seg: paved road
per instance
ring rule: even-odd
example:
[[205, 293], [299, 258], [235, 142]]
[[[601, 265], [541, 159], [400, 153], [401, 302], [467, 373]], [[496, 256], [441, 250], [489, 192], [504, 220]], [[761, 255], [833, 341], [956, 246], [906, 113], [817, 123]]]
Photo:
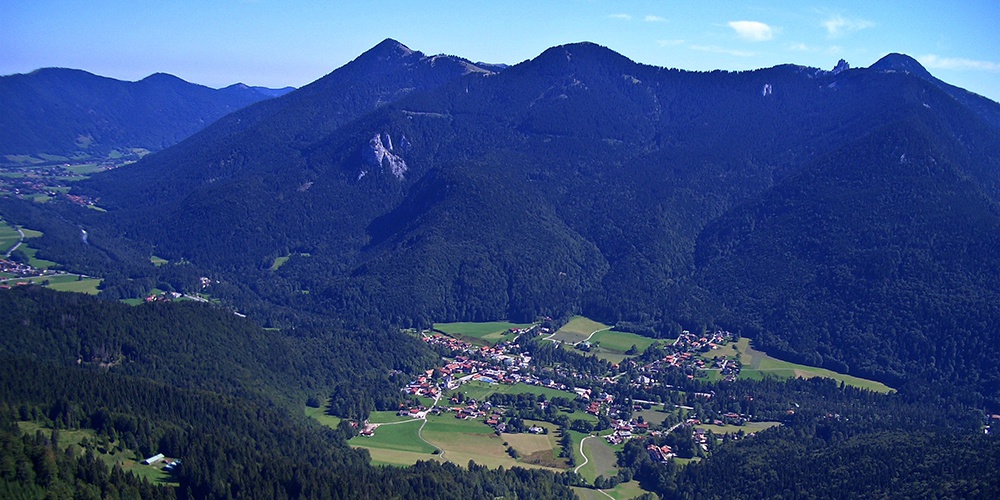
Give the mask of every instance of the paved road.
[[[575, 346], [583, 342], [587, 342], [597, 333], [604, 331], [610, 330], [614, 328], [613, 326], [605, 328], [596, 330], [590, 333], [587, 338], [581, 341], [569, 344]], [[555, 342], [557, 341], [552, 338], [558, 333], [558, 329], [557, 331], [551, 334], [547, 337], [543, 338], [543, 340], [547, 340]]]
[[24, 238], [24, 234], [21, 228], [15, 227], [20, 236], [19, 240], [6, 254], [5, 258], [9, 259], [13, 252], [13, 251], [17, 250], [19, 246], [23, 243]]
[[586, 437], [581, 440], [580, 447], [580, 455], [584, 457], [584, 462], [579, 465], [574, 469], [574, 473], [578, 473], [578, 471], [590, 461], [584, 452], [584, 445], [585, 441], [594, 437], [596, 437], [591, 435]]
[[[576, 467], [574, 470], [574, 473], [578, 473], [578, 471], [590, 461], [584, 452], [584, 443], [586, 440], [599, 436], [590, 435], [581, 440], [580, 447], [580, 453], [584, 458], [584, 462]], [[595, 490], [610, 498], [615, 499], [611, 495], [600, 489]]]

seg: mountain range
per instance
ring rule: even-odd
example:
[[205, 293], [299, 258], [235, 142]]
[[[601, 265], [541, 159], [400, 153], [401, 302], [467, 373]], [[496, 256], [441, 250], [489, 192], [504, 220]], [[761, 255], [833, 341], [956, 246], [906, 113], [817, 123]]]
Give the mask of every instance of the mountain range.
[[826, 70], [792, 65], [740, 72], [693, 72], [641, 65], [607, 48], [586, 42], [554, 47], [531, 60], [509, 67], [478, 65], [454, 56], [427, 56], [388, 39], [351, 62], [304, 88], [232, 113], [185, 140], [130, 167], [98, 175], [74, 188], [97, 199], [108, 212], [79, 214], [95, 248], [103, 238], [137, 242], [170, 261], [190, 263], [274, 304], [345, 318], [374, 318], [404, 325], [456, 320], [531, 319], [579, 312], [609, 322], [642, 324], [667, 337], [676, 330], [724, 326], [753, 337], [761, 347], [793, 360], [876, 378], [896, 386], [912, 383], [958, 387], [995, 405], [1000, 401], [997, 377], [1000, 261], [994, 252], [1000, 219], [1000, 133], [998, 104], [937, 80], [910, 57], [893, 53], [868, 68]]
[[0, 76], [0, 102], [5, 103], [0, 112], [0, 126], [6, 131], [0, 139], [0, 155], [44, 155], [73, 157], [78, 155], [101, 156], [115, 150], [123, 151], [138, 148], [157, 151], [170, 146], [198, 131], [218, 118], [251, 104], [289, 92], [293, 88], [273, 89], [236, 84], [222, 89], [215, 89], [187, 82], [170, 74], [156, 73], [134, 83], [99, 76], [80, 70], [60, 68], [43, 68], [27, 74]]

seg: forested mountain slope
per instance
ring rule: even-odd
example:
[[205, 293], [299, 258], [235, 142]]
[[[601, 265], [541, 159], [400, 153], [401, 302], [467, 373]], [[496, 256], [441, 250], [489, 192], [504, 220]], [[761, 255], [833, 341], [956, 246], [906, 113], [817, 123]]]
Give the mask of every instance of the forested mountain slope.
[[80, 153], [97, 156], [106, 154], [113, 150], [140, 148], [156, 151], [173, 145], [221, 117], [248, 105], [273, 97], [273, 93], [242, 85], [235, 85], [218, 90], [184, 81], [172, 75], [157, 73], [134, 83], [99, 76], [80, 70], [57, 68], [43, 68], [27, 74], [18, 74], [0, 77], [0, 127], [5, 131], [0, 138], [0, 155], [33, 155], [42, 154], [70, 156]]
[[453, 79], [470, 73], [479, 77], [492, 73], [461, 58], [450, 56], [427, 56], [388, 38], [349, 63], [314, 82], [284, 96], [252, 106], [226, 117], [174, 148], [122, 172], [110, 173], [97, 182], [105, 204], [112, 207], [145, 208], [177, 203], [198, 190], [265, 175], [291, 176], [293, 182], [303, 166], [302, 158], [304, 150], [351, 121], [412, 93], [436, 88]]
[[[492, 75], [447, 58], [457, 68], [418, 90], [377, 95], [406, 95], [396, 100], [339, 99], [328, 88], [353, 88], [354, 74], [381, 74], [396, 85], [435, 62], [389, 40], [309, 87], [238, 113], [180, 145], [124, 170], [94, 178], [85, 188], [104, 199], [111, 213], [89, 218], [94, 234], [117, 232], [155, 247], [159, 255], [209, 268], [286, 306], [356, 318], [380, 318], [403, 324], [583, 312], [607, 321], [634, 320], [662, 330], [719, 323], [757, 335], [764, 346], [812, 363], [874, 375], [893, 383], [944, 371], [978, 392], [996, 364], [980, 345], [995, 338], [996, 313], [990, 304], [998, 258], [986, 251], [1000, 192], [1000, 132], [975, 109], [912, 67], [901, 72], [886, 62], [873, 68], [832, 72], [790, 65], [745, 72], [690, 72], [640, 65], [606, 48], [586, 43], [551, 48], [534, 59]], [[899, 332], [917, 328], [937, 350], [918, 353], [897, 334], [885, 335], [882, 325]], [[978, 369], [958, 368], [960, 356], [975, 349], [983, 355]], [[269, 270], [276, 257], [291, 257], [278, 271]]]

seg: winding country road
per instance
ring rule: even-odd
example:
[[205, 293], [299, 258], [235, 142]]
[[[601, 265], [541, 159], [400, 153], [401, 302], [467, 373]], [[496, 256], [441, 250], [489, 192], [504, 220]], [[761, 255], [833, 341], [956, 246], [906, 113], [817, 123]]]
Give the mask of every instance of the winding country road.
[[[585, 441], [594, 437], [598, 437], [599, 436], [589, 435], [581, 440], [580, 445], [580, 455], [584, 457], [584, 462], [579, 465], [574, 469], [574, 473], [578, 473], [579, 470], [589, 462], [589, 458], [585, 455], [584, 450], [584, 445]], [[595, 490], [610, 498], [615, 499], [611, 495], [600, 489]]]
[[[614, 328], [613, 326], [608, 327], [596, 330], [590, 333], [586, 339], [568, 345], [576, 346], [581, 343], [590, 341], [591, 338], [597, 333], [610, 330]], [[553, 338], [558, 332], [558, 330], [554, 332], [547, 337], [543, 338], [543, 340], [547, 340], [557, 342], [556, 340], [553, 340]]]
[[15, 227], [20, 236], [19, 240], [6, 254], [5, 258], [9, 259], [14, 251], [18, 249], [18, 247], [22, 244], [25, 237], [23, 232], [20, 227]]
[[580, 443], [580, 455], [584, 457], [584, 462], [579, 465], [574, 469], [574, 473], [579, 473], [577, 472], [590, 461], [584, 452], [584, 445], [585, 441], [594, 437], [593, 434], [582, 439]]

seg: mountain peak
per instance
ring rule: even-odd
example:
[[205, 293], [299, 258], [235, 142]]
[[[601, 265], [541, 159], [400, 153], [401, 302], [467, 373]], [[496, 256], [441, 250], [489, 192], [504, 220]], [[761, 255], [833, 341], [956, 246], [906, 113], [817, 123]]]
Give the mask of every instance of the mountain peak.
[[591, 42], [583, 41], [552, 47], [541, 54], [538, 58], [543, 58], [547, 56], [558, 55], [565, 56], [569, 60], [575, 57], [587, 59], [598, 58], [615, 58], [628, 59], [607, 47]]
[[606, 47], [590, 42], [578, 42], [575, 43], [557, 46], [548, 49], [531, 61], [531, 66], [541, 66], [546, 72], [571, 70], [575, 71], [582, 68], [591, 68], [605, 66], [635, 65], [635, 63], [626, 57]]
[[897, 53], [890, 53], [871, 65], [869, 69], [881, 71], [898, 71], [910, 73], [926, 79], [931, 78], [930, 73], [916, 60], [908, 55]]
[[190, 83], [174, 75], [161, 72], [156, 72], [142, 79], [137, 83], [152, 84], [173, 85], [190, 84]]
[[391, 38], [387, 38], [364, 53], [359, 57], [372, 56], [383, 58], [384, 57], [403, 57], [408, 56], [414, 53], [414, 51], [403, 44]]

